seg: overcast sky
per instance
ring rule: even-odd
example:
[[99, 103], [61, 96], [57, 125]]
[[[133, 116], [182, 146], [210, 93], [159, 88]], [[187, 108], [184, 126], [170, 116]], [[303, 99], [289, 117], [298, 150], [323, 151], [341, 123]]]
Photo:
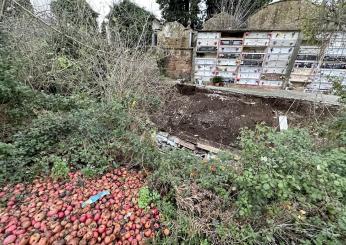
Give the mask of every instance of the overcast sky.
[[157, 18], [159, 18], [161, 17], [161, 13], [158, 5], [155, 0], [133, 0], [133, 2], [134, 2], [138, 5], [155, 14]]

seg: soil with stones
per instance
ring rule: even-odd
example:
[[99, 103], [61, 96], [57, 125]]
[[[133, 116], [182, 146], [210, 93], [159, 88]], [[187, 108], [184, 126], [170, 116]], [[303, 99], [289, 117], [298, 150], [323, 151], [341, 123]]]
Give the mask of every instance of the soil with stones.
[[191, 141], [191, 139], [198, 140], [203, 140], [223, 146], [236, 146], [237, 140], [240, 134], [241, 129], [246, 127], [253, 129], [257, 124], [262, 123], [274, 127], [278, 126], [278, 115], [287, 115], [290, 126], [297, 126], [319, 120], [325, 116], [333, 110], [323, 107], [318, 107], [308, 102], [287, 100], [288, 99], [266, 98], [251, 96], [211, 92], [210, 90], [200, 89], [190, 86], [180, 85], [175, 93], [171, 94], [167, 100], [164, 109], [152, 115], [152, 119], [159, 129], [186, 140]]

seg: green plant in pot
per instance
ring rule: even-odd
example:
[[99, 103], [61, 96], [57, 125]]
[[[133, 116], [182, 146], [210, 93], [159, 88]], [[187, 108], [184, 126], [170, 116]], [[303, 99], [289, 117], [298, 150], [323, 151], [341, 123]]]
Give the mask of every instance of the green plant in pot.
[[223, 84], [223, 78], [220, 76], [215, 76], [211, 79], [211, 83], [212, 81], [213, 85], [218, 86], [220, 85], [221, 87]]

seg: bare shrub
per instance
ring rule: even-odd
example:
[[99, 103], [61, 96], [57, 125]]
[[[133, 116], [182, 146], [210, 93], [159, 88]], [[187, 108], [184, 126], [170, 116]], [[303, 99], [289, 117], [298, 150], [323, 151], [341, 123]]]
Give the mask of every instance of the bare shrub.
[[[71, 19], [62, 18], [49, 23], [36, 17], [30, 10], [19, 5], [23, 12], [8, 16], [4, 19], [3, 25], [8, 34], [11, 44], [10, 48], [15, 57], [20, 57], [21, 67], [18, 71], [18, 78], [35, 89], [53, 93], [67, 94], [76, 93], [85, 93], [96, 97], [104, 101], [110, 101], [114, 99], [132, 98], [133, 106], [145, 108], [161, 100], [166, 88], [159, 83], [159, 72], [157, 61], [160, 54], [155, 50], [142, 46], [141, 40], [136, 40], [137, 46], [128, 46], [130, 40], [125, 40], [128, 36], [116, 33], [117, 29], [112, 30], [114, 37], [114, 43], [109, 45], [104, 34], [99, 34], [95, 28], [89, 27], [79, 21], [71, 24]], [[147, 30], [152, 26], [148, 23], [141, 29], [128, 27], [129, 31], [137, 30], [139, 39], [145, 38]], [[84, 15], [85, 9], [81, 7], [80, 11], [84, 11], [80, 16]]]

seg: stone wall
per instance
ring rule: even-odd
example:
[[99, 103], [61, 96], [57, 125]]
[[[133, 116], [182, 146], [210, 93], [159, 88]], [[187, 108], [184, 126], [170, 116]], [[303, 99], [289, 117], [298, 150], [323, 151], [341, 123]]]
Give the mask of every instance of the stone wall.
[[162, 28], [162, 30], [157, 33], [157, 44], [159, 47], [173, 49], [183, 49], [190, 48], [190, 43], [191, 39], [190, 39], [192, 31], [190, 28], [186, 28], [181, 24], [177, 22], [170, 22], [165, 24]]
[[167, 76], [173, 79], [186, 79], [190, 80], [191, 76], [192, 68], [192, 56], [191, 39], [193, 31], [189, 28], [185, 28], [184, 26], [177, 22], [169, 22], [164, 25], [161, 30], [157, 32], [157, 46], [165, 50], [166, 57], [164, 59], [163, 66], [162, 68], [166, 76]]
[[248, 23], [248, 29], [259, 30], [300, 30], [304, 25], [304, 21], [307, 17], [312, 18], [317, 12], [318, 7], [308, 0], [284, 0], [279, 2], [273, 3], [266, 6], [250, 17]]
[[164, 65], [164, 69], [165, 75], [171, 78], [176, 79], [185, 79], [190, 80], [191, 78], [192, 66], [192, 49], [177, 49], [173, 50], [167, 50], [167, 55], [165, 59]]

